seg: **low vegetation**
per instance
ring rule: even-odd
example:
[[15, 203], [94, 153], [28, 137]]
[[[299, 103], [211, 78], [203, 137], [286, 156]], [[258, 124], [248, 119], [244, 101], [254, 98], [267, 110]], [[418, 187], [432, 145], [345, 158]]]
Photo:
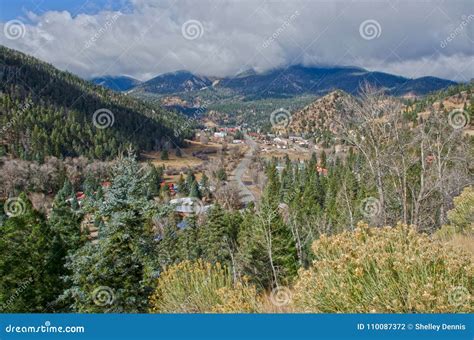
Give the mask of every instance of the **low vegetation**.
[[297, 311], [306, 312], [345, 313], [426, 312], [430, 313], [463, 312], [470, 312], [474, 310], [469, 292], [473, 290], [474, 266], [469, 255], [433, 240], [428, 236], [417, 232], [413, 227], [400, 224], [395, 227], [370, 228], [365, 224], [359, 224], [354, 232], [347, 231], [331, 237], [322, 237], [313, 243], [314, 261], [309, 269], [301, 271], [294, 287], [294, 305]]
[[151, 297], [151, 311], [155, 312], [172, 313], [192, 313], [215, 312], [223, 313], [240, 312], [256, 312], [260, 309], [255, 287], [248, 284], [245, 280], [234, 283], [232, 276], [228, 268], [224, 267], [219, 263], [213, 265], [199, 260], [194, 262], [188, 261], [184, 261], [180, 263], [169, 267], [165, 272], [161, 274], [157, 282], [157, 287], [154, 293]]

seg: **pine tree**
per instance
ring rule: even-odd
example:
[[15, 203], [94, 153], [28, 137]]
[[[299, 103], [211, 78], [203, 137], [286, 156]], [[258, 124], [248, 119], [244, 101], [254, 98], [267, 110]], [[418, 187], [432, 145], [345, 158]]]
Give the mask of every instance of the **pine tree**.
[[62, 268], [60, 263], [55, 262], [56, 256], [53, 244], [54, 234], [48, 226], [44, 215], [34, 210], [30, 202], [25, 194], [21, 194], [16, 202], [20, 208], [20, 215], [7, 218], [0, 230], [0, 273], [2, 278], [0, 282], [0, 307], [2, 312], [34, 313], [51, 311], [48, 307], [57, 297], [61, 292], [61, 280]]
[[[146, 199], [146, 176], [142, 174], [139, 164], [134, 158], [128, 157], [121, 160], [114, 168], [112, 185], [106, 192], [104, 202], [96, 202], [96, 217], [103, 221], [103, 226], [99, 230], [99, 237], [96, 243], [89, 242], [71, 257], [68, 267], [72, 272], [69, 278], [72, 287], [65, 293], [74, 299], [73, 308], [79, 312], [142, 312], [147, 310], [149, 291], [147, 287], [151, 283], [155, 254], [152, 242], [153, 238], [152, 231], [146, 228], [147, 215], [151, 208], [150, 203]], [[111, 298], [104, 304], [97, 300], [97, 295], [101, 289], [106, 291], [106, 295]]]
[[149, 166], [150, 167], [150, 171], [148, 175], [148, 191], [150, 196], [158, 196], [160, 192], [162, 179], [163, 179], [163, 175], [162, 168], [158, 168], [154, 166], [154, 165], [150, 163]]
[[[81, 225], [82, 214], [78, 212], [79, 205], [75, 196], [72, 185], [69, 180], [66, 180], [62, 188], [55, 197], [49, 219], [48, 224], [53, 234], [54, 262], [58, 264], [61, 270], [57, 274], [61, 276], [68, 274], [65, 265], [67, 256], [72, 254], [85, 244], [86, 240], [86, 235], [81, 232]], [[66, 308], [64, 303], [58, 303], [54, 308], [64, 310]], [[58, 288], [62, 292], [66, 287], [65, 283], [61, 282], [62, 284]]]
[[240, 221], [238, 216], [223, 210], [223, 208], [217, 205], [208, 213], [206, 222], [201, 226], [199, 238], [202, 249], [202, 257], [207, 261], [213, 263], [219, 262], [222, 264], [232, 265], [232, 258], [237, 236], [237, 232]]
[[194, 173], [190, 170], [187, 173], [185, 184], [186, 188], [186, 191], [189, 195], [191, 193], [192, 187], [196, 180]]
[[186, 183], [183, 174], [181, 173], [177, 183], [178, 188], [179, 192], [180, 193], [184, 195], [188, 195], [190, 193], [187, 190]]
[[200, 192], [198, 183], [194, 180], [191, 185], [190, 193], [189, 196], [191, 197], [200, 199], [202, 197], [201, 192]]
[[201, 180], [199, 183], [199, 188], [201, 192], [203, 197], [209, 198], [211, 193], [210, 192], [209, 183], [209, 179], [205, 173], [203, 173]]
[[247, 216], [246, 222], [239, 235], [238, 239], [239, 249], [239, 259], [242, 259], [241, 265], [244, 274], [250, 276], [254, 282], [266, 288], [288, 284], [296, 274], [298, 266], [298, 261], [295, 244], [290, 229], [286, 226], [281, 217], [275, 204], [264, 200], [260, 208], [257, 212], [255, 216]]
[[167, 149], [163, 149], [161, 152], [160, 158], [162, 159], [160, 160], [169, 160], [169, 153]]
[[199, 231], [197, 221], [195, 216], [189, 216], [183, 221], [186, 223], [186, 227], [182, 230], [178, 231], [178, 236], [177, 240], [176, 249], [177, 256], [180, 262], [186, 260], [198, 260], [201, 256], [201, 246], [199, 242]]

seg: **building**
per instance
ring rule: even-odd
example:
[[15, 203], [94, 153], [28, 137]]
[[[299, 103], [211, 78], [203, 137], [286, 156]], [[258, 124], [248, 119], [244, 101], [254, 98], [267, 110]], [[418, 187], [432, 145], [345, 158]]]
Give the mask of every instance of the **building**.
[[180, 215], [185, 217], [190, 215], [204, 213], [212, 206], [209, 205], [205, 206], [202, 201], [197, 198], [187, 197], [181, 198], [176, 198], [169, 201], [170, 205], [174, 206], [174, 211]]
[[216, 138], [225, 138], [227, 135], [227, 133], [225, 132], [215, 132], [213, 136]]

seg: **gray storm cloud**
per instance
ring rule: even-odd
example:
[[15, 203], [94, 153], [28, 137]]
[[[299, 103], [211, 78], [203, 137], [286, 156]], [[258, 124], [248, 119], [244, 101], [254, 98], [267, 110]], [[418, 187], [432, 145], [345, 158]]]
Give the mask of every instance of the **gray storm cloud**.
[[351, 65], [413, 77], [430, 75], [467, 82], [474, 77], [474, 11], [471, 1], [307, 1], [189, 1], [185, 0], [169, 1], [134, 0], [118, 11], [103, 11], [93, 15], [49, 11], [40, 15], [30, 12], [20, 19], [24, 26], [16, 27], [24, 30], [20, 36], [8, 35], [11, 23], [0, 23], [0, 44], [20, 50], [87, 78], [105, 75], [128, 75], [144, 80], [161, 73], [182, 69], [209, 76], [228, 76], [252, 68], [258, 71], [294, 64], [317, 65]]

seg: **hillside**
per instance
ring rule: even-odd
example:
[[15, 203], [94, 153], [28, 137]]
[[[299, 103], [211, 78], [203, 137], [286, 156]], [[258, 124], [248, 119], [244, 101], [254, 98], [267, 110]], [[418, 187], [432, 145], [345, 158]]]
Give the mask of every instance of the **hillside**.
[[[70, 73], [61, 71], [48, 64], [19, 52], [0, 46], [0, 106], [3, 113], [0, 120], [2, 126], [0, 154], [4, 154], [22, 158], [40, 160], [49, 155], [60, 157], [74, 157], [82, 155], [92, 158], [106, 159], [115, 157], [119, 151], [130, 146], [135, 149], [148, 150], [156, 149], [173, 137], [173, 127], [181, 121], [180, 116], [154, 107], [135, 99], [89, 83]], [[175, 143], [181, 143], [176, 138]]]
[[324, 135], [335, 131], [332, 131], [333, 120], [337, 120], [342, 116], [346, 114], [342, 104], [343, 100], [350, 98], [350, 95], [342, 91], [334, 91], [318, 99], [317, 100], [292, 114], [291, 120], [286, 129], [287, 132], [299, 134], [309, 134], [322, 137]]
[[[288, 124], [284, 125], [277, 125], [272, 128], [276, 132], [311, 136], [315, 137], [317, 142], [324, 142], [328, 143], [336, 132], [333, 124], [351, 113], [344, 110], [343, 102], [349, 100], [355, 100], [355, 98], [345, 92], [337, 90], [330, 93], [314, 101], [300, 110], [294, 111]], [[454, 110], [461, 110], [466, 117], [468, 122], [473, 123], [473, 98], [472, 94], [473, 90], [473, 84], [463, 84], [454, 86], [439, 92], [435, 92], [423, 98], [417, 98], [404, 101], [402, 107], [405, 115], [414, 120], [420, 117], [427, 117], [431, 111], [444, 111], [447, 115]], [[473, 130], [467, 128], [468, 133]]]

